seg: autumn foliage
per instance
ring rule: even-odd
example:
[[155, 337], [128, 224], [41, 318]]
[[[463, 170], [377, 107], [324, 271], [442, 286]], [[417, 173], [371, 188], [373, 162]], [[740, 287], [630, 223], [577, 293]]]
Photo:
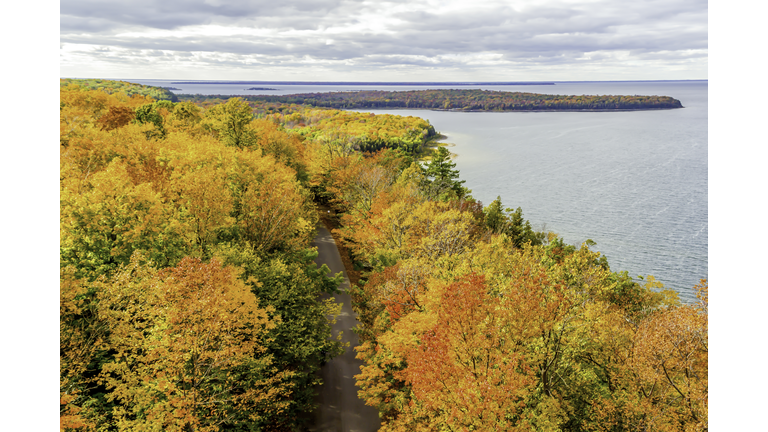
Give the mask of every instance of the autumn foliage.
[[[414, 162], [414, 156], [435, 131], [421, 119], [326, 110], [230, 98], [214, 103], [156, 101], [140, 94], [108, 93], [65, 84], [60, 95], [60, 259], [60, 417], [62, 430], [303, 430], [302, 415], [312, 411], [313, 387], [321, 384], [314, 373], [324, 361], [340, 352], [340, 344], [328, 325], [340, 305], [318, 298], [324, 292], [333, 292], [340, 281], [312, 263], [317, 253], [308, 246], [318, 219], [313, 200], [331, 207], [340, 225], [336, 232], [363, 278], [350, 292], [359, 318], [357, 355], [364, 363], [356, 377], [360, 397], [379, 410], [383, 431], [700, 431], [708, 428], [708, 286], [705, 279], [696, 288], [700, 302], [685, 305], [650, 276], [641, 281], [611, 270], [605, 257], [589, 249], [593, 242], [568, 246], [555, 233], [535, 232], [520, 210], [505, 209], [500, 198], [485, 207], [468, 193], [447, 151], [438, 151], [429, 163]], [[491, 103], [492, 95], [467, 95], [475, 105]]]
[[341, 306], [319, 297], [337, 288], [340, 278], [329, 278], [327, 266], [319, 268], [312, 262], [317, 253], [310, 247], [317, 216], [307, 184], [303, 142], [268, 120], [255, 120], [249, 106], [235, 99], [222, 106], [204, 109], [187, 102], [156, 101], [138, 94], [130, 96], [111, 87], [108, 92], [62, 84], [60, 99], [60, 261], [60, 386], [61, 430], [293, 430], [302, 426], [302, 414], [313, 411], [313, 388], [321, 383], [315, 373], [324, 361], [340, 353], [341, 345], [331, 332], [330, 322]]
[[[621, 272], [612, 272], [605, 257], [591, 250], [589, 241], [579, 247], [565, 244], [556, 234], [533, 231], [520, 210], [505, 209], [499, 198], [485, 208], [468, 194], [447, 156], [421, 166], [406, 153], [388, 149], [375, 153], [331, 152], [332, 143], [316, 143], [312, 150], [317, 157], [309, 166], [309, 179], [325, 192], [342, 225], [336, 232], [353, 255], [356, 267], [364, 270], [364, 277], [351, 294], [360, 320], [358, 356], [365, 363], [356, 378], [360, 397], [379, 410], [383, 431], [561, 430], [586, 431], [707, 430], [707, 300], [698, 305], [685, 305], [650, 276], [642, 283]], [[706, 282], [697, 289], [706, 300]]]

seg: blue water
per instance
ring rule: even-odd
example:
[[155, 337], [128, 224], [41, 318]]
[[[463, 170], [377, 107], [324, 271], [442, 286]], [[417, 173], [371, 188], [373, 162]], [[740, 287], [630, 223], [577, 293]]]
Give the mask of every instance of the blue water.
[[[675, 289], [684, 301], [694, 301], [692, 287], [708, 275], [708, 83], [704, 81], [559, 83], [553, 86], [481, 86], [461, 87], [554, 94], [576, 94], [664, 95], [679, 99], [685, 108], [673, 110], [624, 112], [469, 113], [419, 110], [365, 110], [374, 112], [418, 116], [426, 119], [454, 145], [450, 150], [459, 156], [454, 160], [473, 196], [487, 205], [499, 195], [506, 207], [520, 207], [535, 228], [555, 231], [569, 243], [578, 245], [589, 238], [598, 244], [593, 248], [606, 255], [613, 271], [628, 271], [631, 276], [652, 275], [666, 286]], [[126, 80], [147, 84], [182, 88], [177, 93], [222, 94], [283, 94], [364, 89], [360, 86], [297, 86], [257, 85], [280, 89], [276, 91], [245, 91], [246, 85], [170, 85], [171, 80]], [[425, 87], [387, 87], [383, 90], [405, 90]]]

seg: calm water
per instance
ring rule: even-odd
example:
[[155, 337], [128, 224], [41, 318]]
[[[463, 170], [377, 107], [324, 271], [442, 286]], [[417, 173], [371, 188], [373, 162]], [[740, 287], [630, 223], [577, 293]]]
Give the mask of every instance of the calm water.
[[[498, 113], [468, 113], [416, 110], [365, 110], [380, 113], [417, 116], [427, 119], [456, 146], [450, 149], [459, 156], [455, 161], [473, 196], [487, 205], [499, 195], [506, 207], [522, 207], [525, 217], [538, 229], [544, 227], [559, 234], [569, 243], [577, 245], [590, 238], [598, 244], [593, 248], [606, 255], [613, 271], [628, 271], [631, 276], [652, 275], [669, 287], [678, 291], [683, 300], [694, 300], [691, 287], [708, 274], [708, 161], [708, 82], [687, 82], [626, 82], [558, 83], [553, 86], [490, 86], [485, 89], [560, 94], [666, 95], [679, 99], [685, 108], [676, 110], [602, 113], [586, 112]], [[375, 87], [349, 86], [295, 86], [257, 85], [280, 89], [276, 91], [246, 91], [247, 85], [170, 85], [171, 80], [127, 80], [145, 84], [178, 87], [177, 93], [222, 94], [282, 94], [370, 89]], [[403, 90], [417, 88], [385, 86], [384, 90]]]

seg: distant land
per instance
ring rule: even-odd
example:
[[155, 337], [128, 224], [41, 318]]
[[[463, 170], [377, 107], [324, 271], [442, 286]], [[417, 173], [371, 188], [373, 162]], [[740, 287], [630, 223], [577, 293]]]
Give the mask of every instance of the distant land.
[[[397, 91], [365, 90], [345, 92], [292, 94], [275, 96], [259, 95], [239, 95], [235, 96], [251, 102], [310, 106], [337, 109], [365, 109], [369, 108], [390, 109], [420, 109], [481, 112], [494, 111], [625, 111], [684, 108], [680, 101], [669, 96], [591, 95], [556, 95], [488, 90], [466, 89], [430, 89], [426, 90]], [[234, 96], [220, 95], [203, 95], [177, 94], [179, 100], [201, 103], [227, 99]]]
[[140, 95], [150, 97], [156, 100], [166, 100], [174, 102], [179, 102], [177, 96], [167, 88], [146, 85], [124, 81], [100, 79], [88, 79], [60, 78], [60, 87], [72, 85], [78, 86], [84, 89], [96, 90], [100, 90], [109, 94], [123, 92], [129, 96]]
[[271, 91], [274, 90], [278, 90], [274, 88], [260, 87], [252, 87], [244, 90], [261, 90], [265, 91], [267, 90]]
[[485, 85], [485, 86], [494, 85], [555, 85], [555, 82], [324, 82], [302, 81], [177, 81], [170, 84], [191, 85], [225, 85], [229, 84], [236, 85], [252, 85], [256, 84], [273, 85], [329, 85], [333, 86], [344, 85], [385, 86], [462, 86]]

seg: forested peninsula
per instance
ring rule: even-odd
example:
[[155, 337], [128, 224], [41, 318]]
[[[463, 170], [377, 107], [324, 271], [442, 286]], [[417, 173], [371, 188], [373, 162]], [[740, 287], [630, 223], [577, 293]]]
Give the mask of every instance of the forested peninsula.
[[[341, 277], [312, 262], [318, 253], [311, 245], [322, 208], [349, 265], [352, 304], [359, 318], [357, 356], [364, 364], [356, 378], [360, 398], [378, 410], [383, 431], [474, 430], [560, 430], [565, 431], [708, 430], [708, 285], [705, 279], [695, 288], [698, 302], [685, 305], [650, 276], [638, 282], [624, 272], [612, 271], [605, 257], [589, 248], [595, 244], [568, 245], [555, 233], [534, 231], [520, 208], [507, 208], [499, 198], [486, 205], [474, 199], [445, 147], [429, 148], [436, 129], [424, 119], [229, 98], [215, 103], [160, 100], [140, 94], [68, 83], [60, 87], [60, 424], [64, 431], [197, 430], [299, 431], [308, 429], [317, 385], [319, 367], [345, 350], [330, 325], [341, 306], [325, 295], [338, 291]], [[426, 153], [430, 162], [415, 160]]]
[[[278, 96], [251, 95], [242, 97], [249, 101], [307, 105], [339, 109], [363, 109], [367, 108], [388, 109], [396, 108], [486, 112], [493, 111], [617, 111], [684, 108], [679, 100], [666, 96], [622, 96], [556, 95], [471, 89], [439, 89], [433, 90], [389, 91], [369, 90], [338, 92], [295, 94]], [[207, 96], [179, 94], [180, 100], [200, 100]], [[223, 98], [228, 97], [223, 95], [213, 95], [206, 98]]]
[[528, 85], [554, 85], [554, 82], [426, 82], [422, 81], [416, 82], [361, 82], [357, 81], [353, 82], [337, 81], [326, 82], [318, 81], [178, 81], [171, 84], [196, 85], [227, 84], [262, 84], [285, 85], [322, 85], [335, 86], [344, 85], [349, 86], [353, 85], [366, 86], [475, 86], [480, 85], [489, 86]]

